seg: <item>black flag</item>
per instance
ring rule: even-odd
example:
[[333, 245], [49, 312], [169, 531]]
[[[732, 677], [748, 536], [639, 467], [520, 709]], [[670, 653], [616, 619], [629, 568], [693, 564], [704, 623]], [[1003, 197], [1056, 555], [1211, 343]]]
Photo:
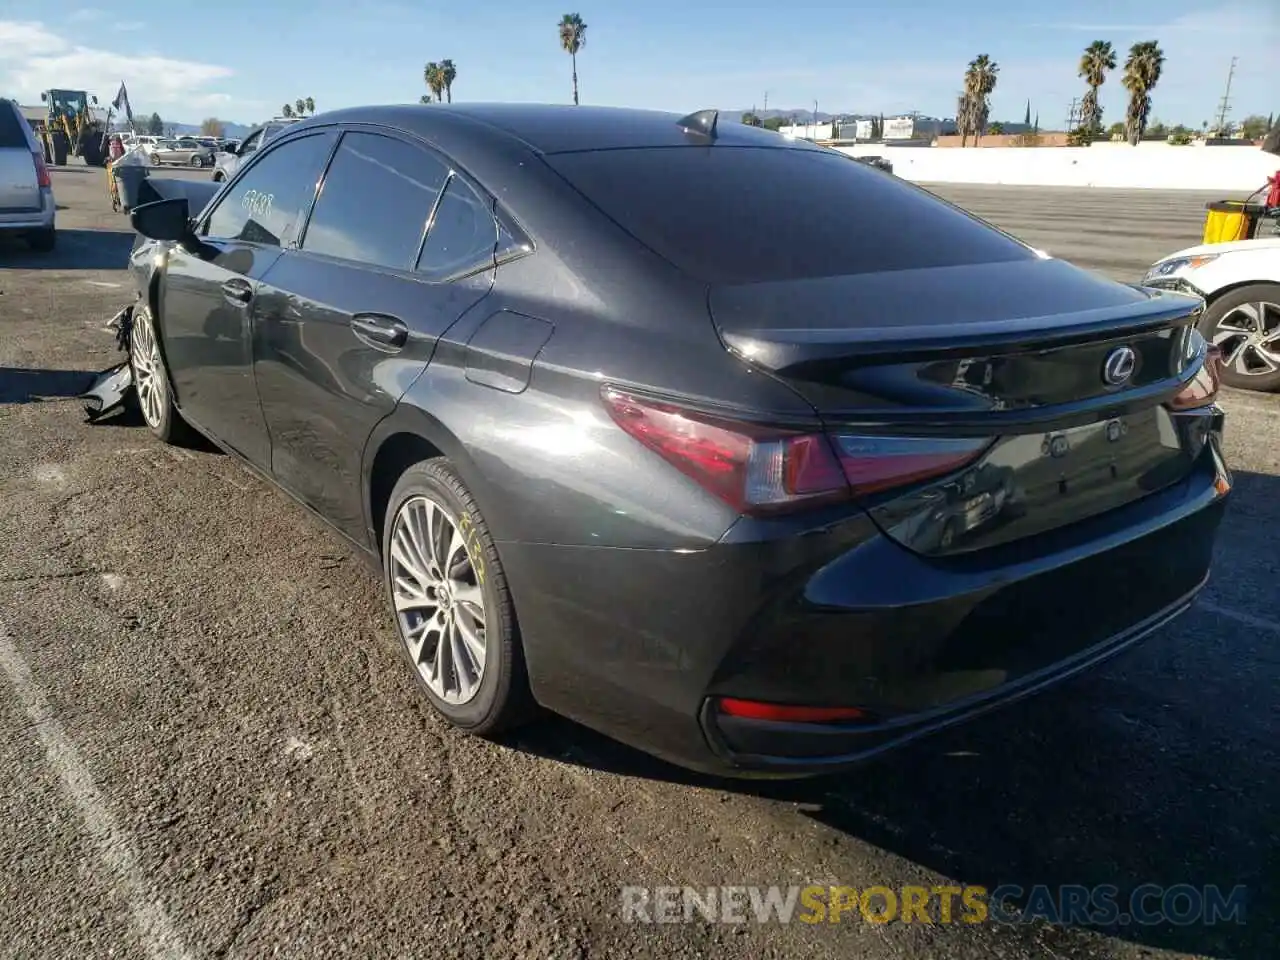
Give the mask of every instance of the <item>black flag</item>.
[[125, 84], [122, 80], [121, 86], [111, 105], [116, 110], [124, 113], [131, 125], [133, 122], [133, 116]]

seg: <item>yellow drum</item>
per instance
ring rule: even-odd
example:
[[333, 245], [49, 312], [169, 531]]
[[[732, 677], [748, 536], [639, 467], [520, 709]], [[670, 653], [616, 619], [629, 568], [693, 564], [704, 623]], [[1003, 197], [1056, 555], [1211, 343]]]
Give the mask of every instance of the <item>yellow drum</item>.
[[1203, 244], [1215, 244], [1249, 239], [1254, 236], [1259, 216], [1263, 210], [1261, 205], [1237, 201], [1218, 201], [1207, 204], [1207, 213], [1204, 221]]

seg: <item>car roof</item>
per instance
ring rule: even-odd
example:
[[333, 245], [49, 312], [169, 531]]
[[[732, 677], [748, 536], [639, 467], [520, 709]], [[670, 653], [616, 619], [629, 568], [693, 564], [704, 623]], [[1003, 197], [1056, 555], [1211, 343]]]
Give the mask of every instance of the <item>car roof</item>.
[[[469, 103], [461, 104], [395, 105], [359, 107], [333, 111], [303, 121], [302, 126], [336, 123], [365, 123], [397, 127], [427, 139], [447, 128], [454, 137], [466, 138], [468, 128], [477, 142], [498, 133], [519, 141], [536, 153], [547, 154], [590, 150], [652, 147], [706, 146], [706, 138], [687, 133], [678, 123], [684, 114], [640, 109], [549, 104]], [[801, 141], [788, 140], [775, 133], [743, 124], [734, 119], [719, 119], [716, 143], [727, 145], [811, 149], [822, 149]]]

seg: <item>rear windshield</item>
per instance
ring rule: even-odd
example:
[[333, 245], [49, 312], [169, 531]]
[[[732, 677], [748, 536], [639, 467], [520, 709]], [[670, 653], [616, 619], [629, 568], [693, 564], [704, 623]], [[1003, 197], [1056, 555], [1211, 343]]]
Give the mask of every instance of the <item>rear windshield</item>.
[[547, 161], [619, 225], [686, 273], [712, 283], [734, 284], [1031, 259], [1035, 255], [1011, 238], [906, 183], [831, 150], [713, 146], [623, 149], [549, 155]]
[[25, 121], [18, 114], [16, 108], [7, 101], [0, 100], [0, 148], [16, 148], [30, 149], [26, 138]]

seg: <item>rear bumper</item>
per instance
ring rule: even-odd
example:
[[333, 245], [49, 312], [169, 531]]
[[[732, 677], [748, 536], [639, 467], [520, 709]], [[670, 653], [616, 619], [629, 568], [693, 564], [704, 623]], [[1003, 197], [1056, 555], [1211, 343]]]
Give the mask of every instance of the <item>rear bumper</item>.
[[23, 232], [48, 229], [55, 227], [56, 206], [51, 190], [44, 187], [41, 191], [41, 208], [37, 210], [0, 213], [0, 232]]
[[[602, 732], [687, 767], [737, 775], [804, 775], [847, 767], [1075, 675], [1131, 646], [1186, 609], [1205, 581], [1231, 481], [1219, 451], [1217, 415], [1213, 434], [1186, 479], [1118, 510], [973, 556], [941, 560], [915, 555], [882, 535], [864, 515], [843, 517], [803, 533], [762, 527], [749, 542], [722, 543], [697, 553], [499, 544], [520, 617], [532, 685], [539, 702]], [[787, 705], [859, 707], [868, 713], [865, 722], [825, 724], [749, 720], [725, 715], [716, 707], [719, 696]]]

